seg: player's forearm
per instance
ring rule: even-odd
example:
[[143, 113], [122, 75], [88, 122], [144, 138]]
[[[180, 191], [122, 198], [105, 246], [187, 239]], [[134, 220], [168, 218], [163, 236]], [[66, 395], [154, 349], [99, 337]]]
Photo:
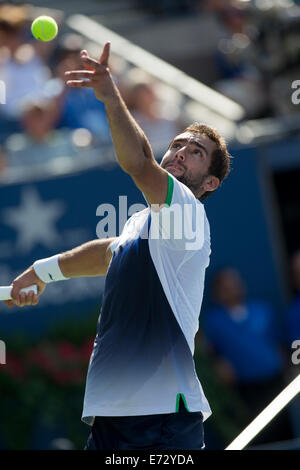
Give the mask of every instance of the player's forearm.
[[109, 253], [109, 246], [113, 239], [103, 239], [101, 240], [93, 240], [59, 255], [58, 261], [62, 274], [67, 278], [93, 276], [100, 276], [106, 274], [110, 259]]
[[119, 164], [124, 171], [132, 175], [138, 174], [142, 169], [147, 158], [154, 158], [150, 144], [144, 133], [128, 110], [116, 86], [114, 86], [114, 91], [104, 102], [116, 154]]
[[86, 243], [67, 252], [44, 259], [38, 260], [31, 266], [13, 281], [11, 291], [8, 298], [12, 297], [12, 300], [5, 300], [6, 305], [11, 307], [14, 305], [21, 307], [25, 305], [36, 305], [39, 300], [38, 295], [33, 293], [33, 288], [27, 295], [20, 290], [37, 285], [38, 287], [38, 293], [42, 294], [46, 286], [49, 282], [53, 282], [75, 277], [98, 276], [106, 274], [112, 254], [110, 249], [110, 245], [114, 238], [109, 239], [95, 240]]

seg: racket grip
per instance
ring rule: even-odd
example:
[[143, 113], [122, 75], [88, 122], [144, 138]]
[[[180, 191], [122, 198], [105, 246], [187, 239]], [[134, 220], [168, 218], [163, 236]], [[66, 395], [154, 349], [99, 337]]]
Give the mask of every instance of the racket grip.
[[[1, 287], [0, 288], [0, 300], [10, 300], [12, 299], [11, 294], [12, 286], [3, 286]], [[31, 285], [30, 287], [24, 288], [20, 290], [20, 293], [29, 293], [30, 291], [34, 291], [35, 295], [36, 293], [37, 295], [38, 291], [37, 285]]]

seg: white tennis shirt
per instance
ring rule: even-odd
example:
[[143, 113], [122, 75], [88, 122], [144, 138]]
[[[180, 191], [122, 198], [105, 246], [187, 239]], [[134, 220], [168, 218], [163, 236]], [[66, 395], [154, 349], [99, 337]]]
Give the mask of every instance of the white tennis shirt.
[[96, 336], [88, 370], [82, 420], [91, 425], [95, 416], [128, 416], [173, 413], [178, 410], [179, 398], [183, 398], [186, 408], [191, 412], [201, 411], [205, 420], [212, 413], [195, 370], [193, 356], [195, 335], [197, 331], [203, 295], [205, 271], [209, 264], [210, 248], [210, 230], [203, 204], [198, 201], [188, 187], [169, 174], [168, 204], [158, 212], [148, 208], [135, 214], [127, 221], [121, 234], [111, 246], [113, 255], [107, 272], [102, 306], [98, 323]]

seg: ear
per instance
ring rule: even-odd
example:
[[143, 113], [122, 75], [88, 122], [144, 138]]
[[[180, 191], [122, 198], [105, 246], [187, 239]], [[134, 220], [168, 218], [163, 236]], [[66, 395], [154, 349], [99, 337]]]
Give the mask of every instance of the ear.
[[202, 187], [205, 192], [208, 191], [215, 191], [220, 185], [220, 180], [216, 176], [210, 175], [206, 177], [204, 182], [202, 185]]

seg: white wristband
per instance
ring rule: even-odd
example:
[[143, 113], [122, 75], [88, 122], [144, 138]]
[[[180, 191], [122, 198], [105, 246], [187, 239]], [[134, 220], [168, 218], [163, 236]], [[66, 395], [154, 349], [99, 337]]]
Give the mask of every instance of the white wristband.
[[44, 283], [49, 283], [57, 281], [70, 279], [65, 277], [62, 273], [58, 262], [59, 254], [48, 258], [37, 260], [33, 265], [34, 270], [36, 274]]

